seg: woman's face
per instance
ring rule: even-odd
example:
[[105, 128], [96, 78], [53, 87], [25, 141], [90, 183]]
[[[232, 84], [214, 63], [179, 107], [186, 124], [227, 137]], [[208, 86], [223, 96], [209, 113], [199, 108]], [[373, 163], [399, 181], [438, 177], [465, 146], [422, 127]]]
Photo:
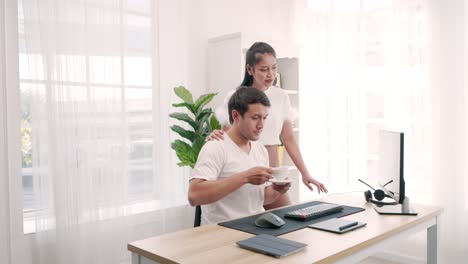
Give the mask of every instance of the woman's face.
[[258, 54], [260, 60], [256, 63], [254, 68], [247, 64], [247, 70], [250, 75], [253, 76], [253, 82], [252, 86], [263, 91], [267, 89], [272, 85], [276, 77], [277, 71], [277, 62], [275, 57], [268, 53], [263, 54]]

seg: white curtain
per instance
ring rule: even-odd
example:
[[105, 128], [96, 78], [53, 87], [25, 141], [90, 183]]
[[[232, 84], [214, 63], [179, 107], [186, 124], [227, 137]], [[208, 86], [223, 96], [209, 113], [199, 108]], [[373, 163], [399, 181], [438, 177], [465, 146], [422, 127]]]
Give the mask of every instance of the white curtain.
[[0, 1], [0, 17], [3, 19], [0, 23], [0, 61], [3, 61], [0, 65], [0, 258], [5, 260], [8, 263], [10, 259], [10, 234], [9, 201], [9, 194], [8, 187], [9, 183], [8, 178], [8, 160], [7, 155], [8, 151], [7, 128], [7, 95], [6, 91], [7, 83], [6, 79], [8, 75], [7, 71], [6, 48], [7, 43], [6, 30], [6, 25], [8, 25], [5, 18], [7, 14], [6, 5], [5, 1]]
[[430, 38], [433, 57], [431, 61], [431, 73], [430, 84], [432, 89], [433, 99], [434, 138], [433, 143], [433, 163], [432, 167], [434, 174], [432, 178], [424, 179], [432, 185], [431, 192], [426, 195], [432, 203], [444, 206], [444, 212], [441, 218], [442, 260], [446, 263], [463, 263], [468, 257], [468, 191], [468, 166], [466, 160], [468, 156], [468, 103], [467, 99], [468, 91], [466, 75], [468, 64], [466, 47], [468, 42], [468, 4], [462, 0], [453, 0], [441, 2], [434, 0], [428, 0], [430, 23], [432, 28]]
[[23, 0], [18, 3], [19, 39], [19, 72], [21, 107], [22, 172], [24, 200], [24, 219], [24, 233], [31, 233], [25, 254], [30, 263], [129, 263], [129, 254], [125, 246], [131, 241], [190, 226], [193, 220], [192, 209], [186, 203], [187, 171], [176, 167], [177, 160], [170, 147], [168, 110], [172, 99], [171, 87], [160, 87], [159, 75], [158, 18], [158, 1], [83, 0], [51, 1]]
[[[0, 260], [6, 263], [10, 263], [16, 247], [22, 242], [19, 238], [22, 233], [22, 223], [14, 221], [22, 216], [21, 197], [13, 189], [19, 189], [20, 183], [19, 173], [15, 175], [17, 177], [10, 177], [10, 172], [14, 171], [18, 172], [20, 167], [17, 161], [19, 161], [19, 119], [17, 115], [19, 111], [18, 96], [18, 82], [17, 78], [18, 74], [17, 51], [17, 32], [16, 1], [10, 0], [2, 0], [0, 3], [0, 64]], [[15, 207], [20, 210], [14, 210]]]
[[[325, 177], [332, 189], [347, 188], [363, 188], [356, 179], [360, 178], [376, 185], [378, 173], [378, 129], [387, 129], [405, 132], [406, 175], [418, 174], [430, 176], [431, 172], [425, 165], [431, 164], [431, 104], [430, 92], [427, 88], [427, 50], [424, 38], [426, 29], [423, 20], [423, 7], [419, 1], [408, 3], [404, 1], [329, 1], [307, 1], [302, 13], [302, 19], [297, 21], [300, 26], [297, 37], [302, 45], [301, 54], [303, 75], [301, 94], [301, 133], [312, 136], [300, 138], [308, 161], [318, 177]], [[415, 188], [426, 188], [412, 183], [416, 179], [408, 177], [408, 186]]]
[[[367, 188], [358, 182], [358, 178], [366, 180], [375, 186], [378, 178], [378, 129], [388, 129], [405, 132], [405, 168], [406, 192], [413, 202], [437, 205], [446, 208], [440, 220], [442, 259], [444, 263], [454, 263], [468, 252], [468, 204], [466, 172], [466, 129], [467, 123], [466, 89], [463, 85], [465, 68], [463, 64], [464, 48], [463, 36], [466, 25], [463, 1], [456, 0], [442, 3], [437, 1], [351, 0], [310, 0], [296, 2], [295, 13], [295, 41], [301, 44], [301, 74], [302, 78], [300, 104], [301, 136], [300, 143], [307, 163], [315, 177], [324, 179], [332, 192], [363, 190]], [[408, 255], [419, 253], [418, 257], [424, 258], [425, 234], [421, 234], [406, 244], [396, 245], [396, 252]], [[310, 196], [310, 192], [302, 191], [302, 200]]]

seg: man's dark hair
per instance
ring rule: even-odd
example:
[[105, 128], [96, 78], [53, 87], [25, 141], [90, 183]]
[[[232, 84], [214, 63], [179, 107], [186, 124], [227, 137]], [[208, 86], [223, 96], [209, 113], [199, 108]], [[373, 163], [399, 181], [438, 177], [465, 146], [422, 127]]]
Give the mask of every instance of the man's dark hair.
[[240, 86], [236, 91], [230, 98], [229, 103], [228, 101], [229, 120], [231, 124], [233, 123], [232, 110], [235, 110], [239, 112], [242, 117], [248, 110], [249, 104], [255, 104], [259, 103], [265, 106], [270, 107], [271, 105], [269, 100], [265, 93], [255, 88], [251, 87], [244, 86]]

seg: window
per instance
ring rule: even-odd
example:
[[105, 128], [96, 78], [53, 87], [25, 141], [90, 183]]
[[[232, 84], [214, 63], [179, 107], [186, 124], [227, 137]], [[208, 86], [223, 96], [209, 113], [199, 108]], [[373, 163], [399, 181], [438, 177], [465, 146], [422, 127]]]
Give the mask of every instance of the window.
[[[74, 6], [56, 4], [55, 14], [47, 20], [37, 15], [36, 10], [28, 10], [19, 3], [19, 62], [20, 66], [22, 179], [23, 185], [25, 218], [39, 211], [53, 210], [54, 182], [48, 178], [52, 170], [61, 164], [50, 165], [63, 155], [67, 157], [65, 166], [74, 169], [69, 173], [76, 173], [77, 182], [66, 182], [70, 184], [83, 184], [83, 175], [87, 175], [96, 194], [99, 206], [106, 206], [109, 197], [105, 190], [110, 188], [109, 183], [116, 181], [116, 186], [122, 194], [120, 203], [125, 205], [157, 198], [157, 186], [154, 177], [153, 81], [155, 41], [152, 0], [127, 1], [85, 1]], [[54, 137], [51, 133], [64, 133], [67, 137]]]

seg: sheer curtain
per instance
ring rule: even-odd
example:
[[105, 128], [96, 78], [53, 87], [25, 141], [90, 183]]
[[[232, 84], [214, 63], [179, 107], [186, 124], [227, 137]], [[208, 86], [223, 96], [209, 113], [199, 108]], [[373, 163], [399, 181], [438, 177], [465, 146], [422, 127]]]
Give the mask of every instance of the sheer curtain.
[[2, 62], [0, 65], [0, 258], [9, 263], [10, 259], [10, 234], [9, 201], [9, 193], [8, 188], [9, 184], [8, 173], [8, 159], [7, 152], [8, 154], [7, 119], [7, 80], [8, 72], [6, 54], [8, 54], [6, 47], [7, 45], [7, 37], [6, 32], [8, 23], [6, 18], [8, 14], [5, 1], [0, 1], [0, 16], [2, 20], [0, 24], [0, 61]]
[[1, 19], [0, 24], [0, 261], [10, 263], [13, 254], [21, 252], [15, 250], [22, 242], [19, 236], [23, 234], [21, 229], [22, 224], [16, 220], [22, 216], [21, 198], [15, 189], [19, 189], [20, 183], [19, 173], [15, 175], [17, 177], [10, 177], [10, 172], [18, 172], [20, 167], [17, 161], [20, 159], [19, 151], [19, 124], [17, 116], [19, 109], [17, 88], [18, 84], [17, 78], [18, 74], [17, 51], [17, 32], [16, 1], [10, 0], [2, 0], [0, 3], [0, 15]]
[[[297, 37], [302, 44], [301, 55], [302, 60], [301, 109], [301, 133], [312, 136], [301, 139], [307, 161], [313, 168], [318, 177], [328, 177], [327, 181], [334, 190], [355, 188], [363, 189], [357, 179], [361, 178], [375, 184], [378, 176], [378, 129], [387, 129], [405, 132], [406, 170], [408, 175], [416, 174], [430, 176], [432, 171], [424, 165], [431, 164], [431, 114], [431, 98], [429, 89], [425, 89], [427, 82], [427, 53], [425, 40], [426, 30], [423, 20], [423, 5], [418, 1], [358, 1], [307, 1], [306, 6], [302, 8], [302, 18], [296, 22], [300, 25]], [[425, 189], [427, 186], [412, 184], [415, 179], [408, 177], [408, 186]], [[308, 149], [304, 146], [315, 146]]]
[[187, 171], [179, 169], [175, 157], [170, 149], [169, 120], [167, 116], [172, 93], [159, 91], [158, 1], [143, 0], [137, 1], [104, 0], [96, 1], [47, 1], [19, 0], [19, 72], [21, 99], [22, 171], [24, 200], [24, 232], [31, 233], [29, 259], [33, 263], [118, 263], [129, 262], [129, 254], [126, 248], [127, 242], [190, 226], [192, 219], [191, 209], [186, 205]]
[[[441, 3], [437, 1], [351, 0], [311, 0], [295, 2], [295, 41], [301, 44], [301, 135], [309, 135], [300, 140], [306, 161], [316, 177], [325, 179], [332, 193], [367, 189], [356, 180], [365, 179], [375, 186], [378, 174], [378, 129], [389, 129], [405, 132], [405, 177], [408, 195], [412, 202], [417, 202], [438, 205], [445, 208], [445, 213], [440, 219], [440, 247], [443, 262], [454, 263], [466, 254], [468, 247], [467, 235], [468, 209], [466, 170], [466, 132], [467, 125], [466, 89], [463, 74], [466, 70], [464, 62], [466, 39], [466, 3], [457, 0]], [[425, 232], [397, 245], [391, 251], [405, 255], [417, 255], [418, 259], [423, 261], [425, 257]], [[305, 198], [311, 195], [305, 191], [300, 194]]]
[[468, 6], [465, 0], [451, 0], [443, 3], [435, 0], [427, 0], [430, 10], [430, 21], [432, 29], [432, 33], [430, 37], [433, 57], [431, 61], [431, 85], [433, 96], [434, 139], [433, 164], [434, 176], [426, 180], [432, 184], [432, 192], [427, 194], [427, 198], [433, 203], [438, 204], [444, 207], [444, 212], [441, 218], [442, 260], [446, 263], [459, 263], [468, 258], [468, 192], [467, 194], [468, 184], [467, 176], [468, 168], [466, 160], [468, 153], [468, 111], [466, 72], [468, 64], [466, 49], [468, 37]]

